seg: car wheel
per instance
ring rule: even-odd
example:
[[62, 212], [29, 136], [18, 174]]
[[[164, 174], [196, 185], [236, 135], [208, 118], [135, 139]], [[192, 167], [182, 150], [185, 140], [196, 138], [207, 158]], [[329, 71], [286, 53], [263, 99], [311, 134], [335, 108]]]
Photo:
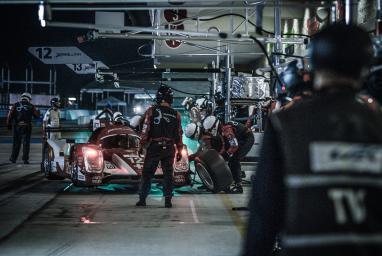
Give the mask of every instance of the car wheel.
[[232, 175], [230, 170], [224, 159], [222, 157], [216, 150], [210, 149], [201, 153], [199, 157], [201, 159], [196, 164], [196, 170], [200, 178], [203, 183], [207, 188], [209, 190], [215, 193], [228, 189], [233, 181]]
[[50, 149], [48, 144], [45, 144], [44, 146], [43, 153], [43, 157], [41, 165], [41, 169], [45, 176], [48, 180], [62, 180], [65, 178], [53, 173], [52, 172], [52, 157], [50, 153]]

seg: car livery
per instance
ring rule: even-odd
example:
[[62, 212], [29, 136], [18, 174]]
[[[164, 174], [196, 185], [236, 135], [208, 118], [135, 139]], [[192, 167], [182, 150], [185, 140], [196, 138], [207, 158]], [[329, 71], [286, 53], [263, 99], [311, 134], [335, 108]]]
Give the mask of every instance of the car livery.
[[[112, 183], [125, 183], [138, 185], [142, 174], [144, 160], [144, 156], [139, 154], [140, 137], [134, 130], [127, 126], [110, 124], [93, 131], [87, 143], [75, 143], [69, 140], [52, 140], [48, 139], [44, 141], [43, 150], [43, 159], [40, 167], [48, 179], [62, 179], [67, 178], [71, 179], [74, 185], [81, 186], [94, 186]], [[189, 167], [188, 154], [186, 146], [181, 151], [182, 157], [177, 163], [174, 159], [174, 168], [173, 177], [174, 186], [180, 186], [191, 185], [191, 172]], [[163, 178], [163, 172], [159, 164], [152, 181], [157, 182], [161, 182]], [[64, 128], [58, 130], [64, 132]]]

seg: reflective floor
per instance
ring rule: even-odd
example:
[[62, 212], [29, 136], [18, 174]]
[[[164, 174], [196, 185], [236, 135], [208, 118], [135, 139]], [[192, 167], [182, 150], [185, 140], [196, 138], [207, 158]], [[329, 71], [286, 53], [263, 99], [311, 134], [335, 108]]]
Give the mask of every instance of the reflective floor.
[[[136, 208], [137, 192], [125, 185], [111, 185], [88, 189], [74, 187], [68, 180], [60, 181], [46, 181], [39, 169], [41, 149], [39, 144], [32, 144], [30, 165], [24, 165], [20, 163], [12, 164], [8, 162], [11, 144], [2, 143], [0, 147], [0, 255], [205, 255], [228, 256], [239, 255], [247, 212], [232, 210], [233, 208], [246, 206], [248, 197], [249, 185], [245, 186], [245, 193], [240, 195], [214, 194], [197, 189], [198, 185], [177, 189], [173, 201], [174, 208], [165, 209], [160, 187], [153, 185], [151, 193], [147, 201], [148, 206], [144, 208]], [[246, 167], [248, 177], [253, 167]]]

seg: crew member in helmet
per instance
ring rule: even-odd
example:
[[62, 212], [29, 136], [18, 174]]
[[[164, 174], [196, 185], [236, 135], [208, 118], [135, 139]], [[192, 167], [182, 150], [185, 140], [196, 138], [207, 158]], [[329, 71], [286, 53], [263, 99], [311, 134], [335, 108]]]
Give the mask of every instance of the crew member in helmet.
[[15, 163], [18, 157], [21, 145], [21, 142], [23, 145], [23, 154], [22, 159], [25, 164], [29, 164], [29, 160], [30, 142], [32, 127], [32, 118], [39, 118], [40, 114], [39, 112], [33, 104], [31, 104], [32, 98], [30, 93], [25, 92], [21, 96], [20, 101], [14, 104], [11, 108], [8, 114], [6, 123], [9, 130], [13, 128], [13, 141], [12, 152], [11, 156], [9, 160], [13, 163]]
[[171, 88], [167, 86], [161, 86], [156, 93], [156, 97], [157, 105], [151, 107], [145, 112], [144, 121], [141, 137], [141, 151], [146, 148], [146, 152], [141, 180], [139, 196], [139, 200], [135, 206], [146, 206], [146, 198], [150, 190], [152, 178], [160, 161], [164, 176], [163, 191], [165, 199], [165, 208], [172, 208], [173, 174], [173, 162], [176, 154], [176, 161], [181, 161], [181, 152], [183, 148], [182, 136], [181, 117], [180, 113], [170, 107], [173, 101], [173, 92]]
[[331, 24], [313, 36], [309, 48], [309, 55], [315, 79], [313, 85], [315, 92], [311, 99], [302, 101], [290, 108], [270, 116], [264, 136], [249, 206], [250, 212], [243, 255], [270, 255], [277, 234], [281, 233], [283, 255], [322, 255], [329, 256], [382, 255], [382, 243], [380, 234], [382, 234], [382, 207], [380, 200], [382, 193], [382, 164], [380, 159], [382, 150], [382, 116], [357, 100], [356, 95], [362, 84], [363, 76], [370, 66], [372, 57], [372, 45], [368, 33], [355, 25]]
[[[43, 118], [43, 126], [44, 132], [47, 127], [52, 128], [59, 128], [60, 126], [60, 118], [61, 116], [59, 108], [60, 108], [60, 103], [59, 98], [55, 97], [50, 100], [51, 107], [46, 111], [46, 112]], [[45, 132], [48, 136], [48, 138], [52, 140], [56, 140], [60, 139], [60, 132], [54, 132], [49, 131]]]
[[254, 136], [252, 131], [243, 124], [236, 122], [229, 122], [224, 124], [220, 126], [220, 121], [214, 116], [210, 116], [205, 119], [203, 123], [203, 127], [207, 133], [215, 135], [216, 136], [219, 132], [224, 139], [225, 147], [225, 158], [228, 159], [228, 164], [232, 173], [233, 178], [235, 183], [232, 188], [227, 192], [234, 193], [243, 193], [242, 182], [241, 166], [240, 162], [248, 153], [252, 147], [254, 143]]
[[119, 125], [128, 125], [128, 121], [126, 120], [121, 112], [117, 112], [113, 113], [113, 123]]
[[309, 99], [313, 95], [313, 90], [312, 86], [313, 86], [309, 73], [304, 70], [298, 66], [299, 64], [296, 59], [288, 64], [284, 72], [280, 76], [281, 80], [283, 84], [286, 89], [286, 94], [291, 100], [291, 101], [282, 106], [279, 110], [284, 110], [291, 107], [297, 102], [301, 100]]
[[189, 123], [185, 128], [185, 136], [191, 139], [196, 140], [200, 143], [198, 150], [193, 154], [189, 155], [189, 161], [194, 161], [204, 150], [209, 149], [215, 149], [218, 153], [222, 155], [224, 152], [224, 142], [223, 137], [219, 134], [218, 134], [214, 136], [212, 134], [208, 133], [204, 133], [202, 127], [201, 127], [194, 123]]

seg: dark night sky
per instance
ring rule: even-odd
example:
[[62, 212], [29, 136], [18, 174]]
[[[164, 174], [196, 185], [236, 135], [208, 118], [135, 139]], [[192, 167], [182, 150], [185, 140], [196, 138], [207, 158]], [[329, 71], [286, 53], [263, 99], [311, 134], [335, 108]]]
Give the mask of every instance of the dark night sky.
[[[41, 28], [37, 14], [38, 5], [14, 5], [8, 6], [4, 5], [0, 5], [1, 46], [0, 63], [2, 66], [7, 65], [10, 67], [12, 80], [18, 80], [25, 79], [25, 68], [29, 65], [33, 66], [35, 74], [35, 80], [39, 79], [48, 80], [50, 65], [45, 65], [33, 56], [27, 51], [28, 47], [35, 46], [75, 46], [79, 48], [94, 60], [100, 60], [110, 67], [118, 64], [145, 58], [138, 55], [136, 49], [148, 41], [138, 40], [127, 40], [105, 39], [79, 44], [77, 41], [77, 36], [86, 34], [87, 30], [74, 29], [68, 28]], [[94, 80], [94, 75], [77, 75], [65, 65], [53, 65], [57, 72], [57, 92], [63, 96], [76, 96], [79, 92], [79, 88]], [[53, 21], [59, 21], [94, 23], [94, 13], [87, 12], [67, 13], [61, 14], [53, 13]], [[127, 17], [124, 25], [130, 25], [149, 26], [149, 21], [148, 14], [144, 12], [139, 13], [134, 13], [134, 23]], [[152, 63], [151, 64], [150, 60], [126, 65], [120, 67], [131, 69], [131, 68], [152, 67]]]

